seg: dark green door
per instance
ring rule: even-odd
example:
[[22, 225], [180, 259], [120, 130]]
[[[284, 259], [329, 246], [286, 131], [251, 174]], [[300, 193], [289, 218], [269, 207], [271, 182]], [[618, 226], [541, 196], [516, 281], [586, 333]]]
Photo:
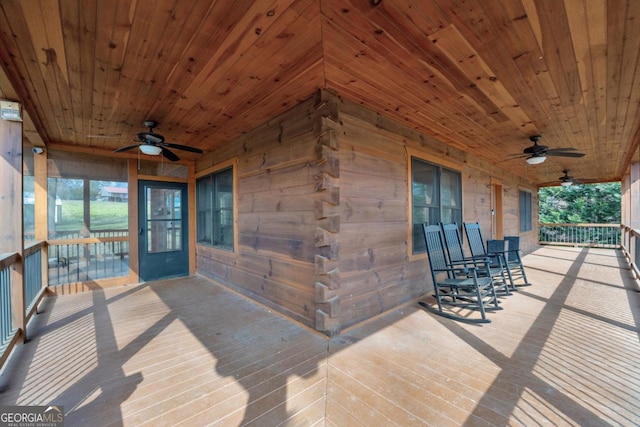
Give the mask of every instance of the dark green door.
[[180, 276], [189, 275], [188, 232], [188, 215], [187, 184], [151, 181], [139, 181], [139, 273], [141, 281], [148, 281]]

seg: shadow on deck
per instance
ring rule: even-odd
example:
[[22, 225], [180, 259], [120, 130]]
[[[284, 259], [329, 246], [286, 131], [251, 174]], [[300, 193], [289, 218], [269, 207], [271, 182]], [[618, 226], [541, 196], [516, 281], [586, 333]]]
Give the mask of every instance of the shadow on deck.
[[493, 323], [481, 326], [458, 323], [423, 311], [414, 304], [399, 308], [330, 340], [293, 323], [199, 276], [50, 298], [31, 325], [31, 341], [17, 349], [0, 378], [0, 405], [63, 405], [68, 425], [328, 425], [342, 426], [399, 425], [582, 425], [638, 425], [640, 421], [640, 341], [640, 295], [620, 251], [587, 248], [543, 247], [524, 258], [532, 285], [503, 300], [504, 310], [490, 314]]

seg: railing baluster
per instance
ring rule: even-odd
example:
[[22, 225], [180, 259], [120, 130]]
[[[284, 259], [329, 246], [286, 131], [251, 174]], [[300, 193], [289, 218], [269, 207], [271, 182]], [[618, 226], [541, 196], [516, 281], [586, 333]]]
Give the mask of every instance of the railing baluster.
[[1, 310], [0, 315], [0, 348], [5, 346], [10, 339], [13, 331], [12, 324], [11, 290], [11, 281], [10, 266], [0, 271], [0, 306]]

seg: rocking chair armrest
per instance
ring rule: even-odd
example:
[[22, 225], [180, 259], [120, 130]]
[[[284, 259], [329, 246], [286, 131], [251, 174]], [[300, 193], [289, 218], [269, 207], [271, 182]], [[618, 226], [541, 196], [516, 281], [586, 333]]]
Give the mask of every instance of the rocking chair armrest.
[[450, 262], [450, 264], [463, 264], [467, 266], [472, 263], [474, 269], [479, 269], [478, 264], [485, 265], [491, 263], [491, 257], [486, 255], [475, 255], [477, 256], [466, 257], [460, 260]]
[[476, 267], [464, 267], [460, 268], [450, 267], [451, 268], [447, 268], [433, 269], [434, 273], [437, 272], [449, 272], [465, 274], [469, 274], [474, 273], [475, 275], [476, 269], [477, 271]]
[[465, 258], [463, 259], [450, 261], [450, 262], [447, 263], [451, 266], [459, 265], [463, 265], [466, 267], [467, 264], [474, 261], [471, 259]]
[[491, 251], [490, 254], [494, 254], [496, 255], [509, 253], [514, 252], [520, 252], [520, 250], [518, 249], [506, 249], [508, 250], [503, 250]]
[[507, 253], [511, 252], [509, 250], [505, 251], [501, 251], [492, 251], [487, 253], [487, 255], [489, 258], [500, 257], [507, 258]]
[[470, 262], [490, 262], [490, 257], [491, 259], [492, 254], [482, 254], [484, 255], [480, 255], [472, 256], [466, 259]]

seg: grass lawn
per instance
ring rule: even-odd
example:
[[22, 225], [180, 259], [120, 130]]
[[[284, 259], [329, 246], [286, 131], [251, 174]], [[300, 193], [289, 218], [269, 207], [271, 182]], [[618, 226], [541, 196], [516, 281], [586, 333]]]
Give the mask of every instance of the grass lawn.
[[[128, 229], [128, 202], [90, 201], [90, 222], [89, 226], [92, 231], [103, 230]], [[84, 224], [84, 218], [83, 209], [84, 205], [82, 200], [62, 200], [61, 218], [56, 225], [56, 231], [77, 231], [82, 229]]]

